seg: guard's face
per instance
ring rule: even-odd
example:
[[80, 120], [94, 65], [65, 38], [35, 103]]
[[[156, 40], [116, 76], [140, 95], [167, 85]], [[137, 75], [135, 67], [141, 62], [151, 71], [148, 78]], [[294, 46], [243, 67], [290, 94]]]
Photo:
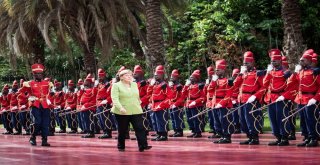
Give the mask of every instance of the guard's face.
[[273, 67], [277, 68], [281, 66], [282, 62], [279, 60], [272, 60], [271, 63]]
[[243, 62], [243, 66], [246, 66], [248, 70], [252, 70], [252, 69], [254, 66], [253, 62]]
[[171, 76], [170, 79], [170, 81], [175, 82], [179, 81], [178, 80], [178, 77], [174, 76]]
[[196, 77], [192, 76], [189, 77], [191, 83], [193, 84], [199, 81], [198, 80]]
[[133, 73], [133, 75], [134, 79], [138, 79], [142, 77], [142, 74], [138, 72], [137, 73]]
[[304, 58], [301, 58], [299, 63], [303, 68], [307, 67], [311, 65], [311, 61], [308, 60]]
[[224, 76], [225, 72], [225, 70], [221, 69], [216, 69], [215, 71], [217, 76], [219, 77]]
[[43, 72], [36, 72], [38, 73], [33, 73], [33, 75], [34, 79], [38, 80], [42, 80], [43, 78]]
[[155, 73], [154, 78], [156, 81], [160, 81], [163, 80], [164, 76], [163, 74], [156, 74]]

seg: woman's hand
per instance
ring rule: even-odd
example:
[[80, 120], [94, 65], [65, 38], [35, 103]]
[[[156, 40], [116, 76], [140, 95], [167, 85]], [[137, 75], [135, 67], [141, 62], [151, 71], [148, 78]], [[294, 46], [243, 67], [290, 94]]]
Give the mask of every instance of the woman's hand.
[[121, 109], [120, 107], [120, 111], [122, 114], [126, 114], [126, 109], [122, 107]]

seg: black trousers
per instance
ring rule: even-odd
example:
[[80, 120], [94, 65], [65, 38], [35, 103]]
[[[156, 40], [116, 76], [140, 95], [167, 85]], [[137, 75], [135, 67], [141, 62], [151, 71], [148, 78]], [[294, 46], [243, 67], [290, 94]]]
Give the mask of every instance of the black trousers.
[[117, 147], [120, 149], [125, 149], [125, 138], [129, 123], [131, 123], [134, 129], [136, 137], [137, 137], [138, 145], [139, 148], [144, 148], [142, 147], [148, 146], [147, 141], [147, 139], [145, 131], [146, 131], [143, 125], [143, 121], [142, 114], [132, 115], [119, 115], [115, 114], [116, 119], [118, 124], [118, 143]]

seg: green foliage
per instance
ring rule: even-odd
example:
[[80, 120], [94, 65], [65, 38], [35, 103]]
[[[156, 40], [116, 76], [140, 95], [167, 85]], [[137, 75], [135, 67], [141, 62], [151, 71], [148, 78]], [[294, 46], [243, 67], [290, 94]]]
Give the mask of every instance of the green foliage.
[[0, 56], [0, 88], [1, 86], [1, 89], [4, 84], [8, 84], [11, 85], [14, 80], [16, 80], [18, 81], [23, 78], [24, 79], [28, 78], [27, 77], [25, 65], [24, 65], [22, 60], [20, 59], [17, 60], [18, 66], [17, 70], [16, 72], [11, 69], [10, 70], [10, 65], [7, 57], [3, 56]]

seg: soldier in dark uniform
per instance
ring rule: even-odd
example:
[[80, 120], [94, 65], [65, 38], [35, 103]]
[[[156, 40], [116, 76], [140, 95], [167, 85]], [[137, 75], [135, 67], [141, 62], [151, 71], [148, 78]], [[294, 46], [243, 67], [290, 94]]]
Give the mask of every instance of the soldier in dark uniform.
[[10, 118], [11, 120], [10, 113], [10, 100], [9, 89], [9, 85], [5, 84], [2, 90], [2, 95], [0, 97], [1, 110], [0, 111], [2, 122], [6, 130], [7, 131], [2, 134], [11, 134], [13, 133], [13, 129], [10, 123]]

